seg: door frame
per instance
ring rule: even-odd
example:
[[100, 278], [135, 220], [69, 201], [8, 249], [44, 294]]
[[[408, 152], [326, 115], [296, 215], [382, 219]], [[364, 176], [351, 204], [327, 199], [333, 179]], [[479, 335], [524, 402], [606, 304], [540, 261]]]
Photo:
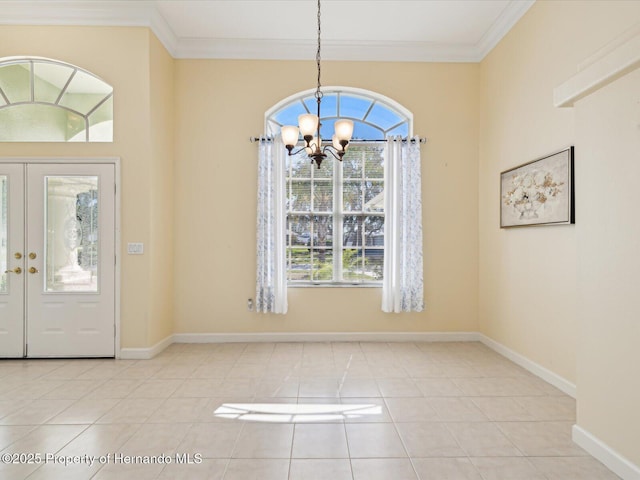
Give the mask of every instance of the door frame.
[[0, 156], [0, 163], [25, 164], [106, 164], [114, 166], [115, 195], [115, 213], [114, 238], [115, 252], [114, 289], [115, 337], [114, 341], [115, 357], [117, 359], [121, 358], [121, 324], [121, 313], [120, 309], [121, 303], [121, 193], [121, 161], [120, 157], [68, 157], [64, 156], [58, 157], [14, 157]]

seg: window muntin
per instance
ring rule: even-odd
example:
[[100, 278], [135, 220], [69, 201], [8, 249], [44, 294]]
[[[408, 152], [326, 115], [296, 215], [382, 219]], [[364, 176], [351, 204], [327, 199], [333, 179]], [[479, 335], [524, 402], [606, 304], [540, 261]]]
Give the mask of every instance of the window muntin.
[[0, 59], [0, 123], [7, 128], [0, 129], [0, 142], [32, 142], [36, 141], [59, 142], [113, 142], [113, 88], [95, 75], [72, 65], [49, 59], [30, 57]]

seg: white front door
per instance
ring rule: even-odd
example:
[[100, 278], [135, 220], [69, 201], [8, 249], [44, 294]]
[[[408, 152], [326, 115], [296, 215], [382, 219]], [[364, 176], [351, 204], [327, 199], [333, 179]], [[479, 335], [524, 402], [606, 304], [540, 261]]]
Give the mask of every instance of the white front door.
[[[22, 255], [21, 274], [7, 273], [13, 283], [23, 282], [23, 310], [20, 326], [24, 333], [24, 346], [19, 347], [0, 341], [0, 356], [22, 356], [15, 353], [24, 349], [26, 357], [40, 357], [115, 356], [115, 181], [113, 164], [42, 164], [20, 165], [24, 172], [24, 184], [22, 230], [25, 234], [20, 251], [15, 250]], [[9, 218], [19, 217], [20, 211], [8, 203]], [[12, 237], [14, 227], [9, 220], [8, 237]], [[12, 318], [11, 325], [15, 331], [18, 319]], [[10, 260], [15, 252], [8, 252]], [[5, 165], [0, 168], [13, 167]]]

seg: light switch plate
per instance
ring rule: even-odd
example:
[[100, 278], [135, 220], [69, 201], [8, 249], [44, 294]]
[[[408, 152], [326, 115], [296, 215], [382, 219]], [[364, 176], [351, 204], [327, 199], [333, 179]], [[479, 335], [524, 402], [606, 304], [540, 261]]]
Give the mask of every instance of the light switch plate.
[[131, 255], [142, 255], [144, 252], [144, 244], [142, 243], [128, 243], [127, 246], [127, 253]]

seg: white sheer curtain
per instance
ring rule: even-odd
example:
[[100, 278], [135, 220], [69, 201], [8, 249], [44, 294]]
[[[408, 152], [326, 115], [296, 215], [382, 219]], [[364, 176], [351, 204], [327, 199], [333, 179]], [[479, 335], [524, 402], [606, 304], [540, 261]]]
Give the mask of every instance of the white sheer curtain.
[[257, 225], [257, 269], [256, 292], [256, 312], [285, 314], [288, 308], [287, 301], [286, 265], [285, 250], [286, 246], [285, 237], [286, 233], [285, 174], [285, 149], [279, 137], [273, 140], [260, 138], [258, 168]]
[[385, 153], [385, 183], [384, 274], [382, 294], [382, 310], [386, 312], [418, 312], [424, 310], [423, 283], [422, 218], [420, 139], [416, 137], [411, 141], [403, 142], [400, 137], [388, 137]]

